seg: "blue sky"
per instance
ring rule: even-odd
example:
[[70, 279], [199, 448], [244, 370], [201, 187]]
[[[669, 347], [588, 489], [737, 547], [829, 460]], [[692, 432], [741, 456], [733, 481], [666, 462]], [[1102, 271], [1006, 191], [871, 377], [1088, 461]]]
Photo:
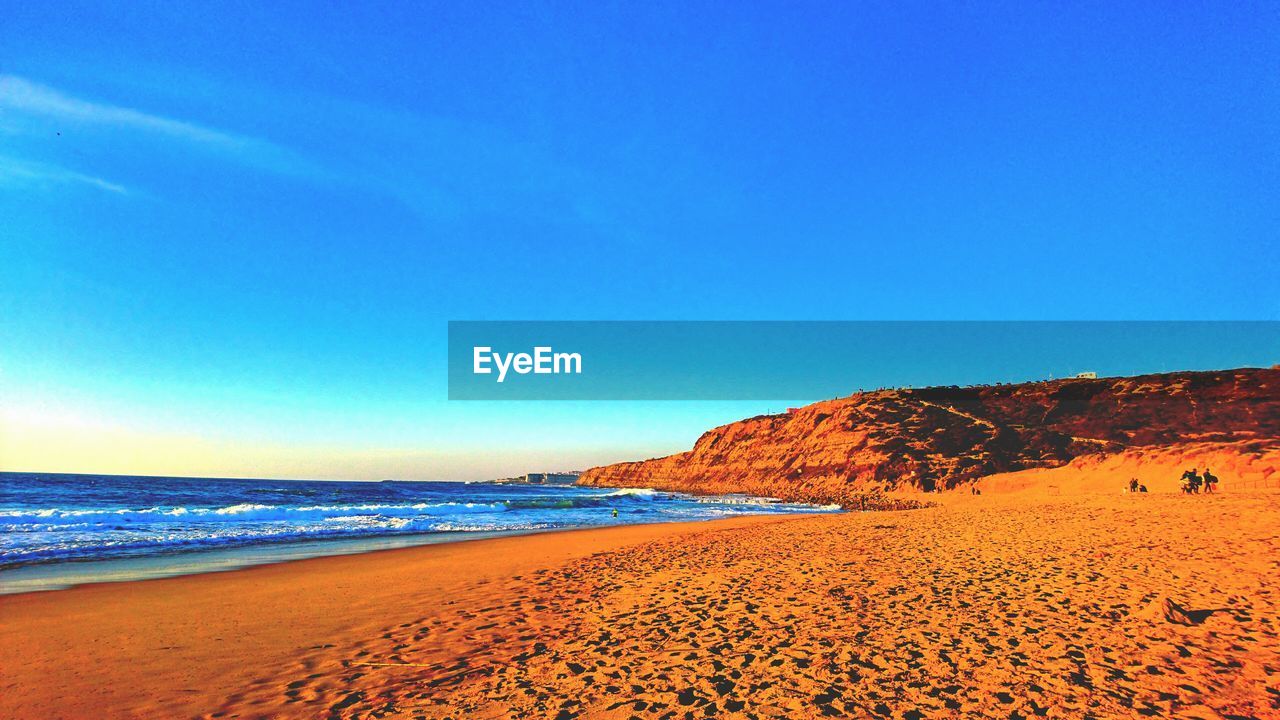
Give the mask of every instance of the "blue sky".
[[445, 321], [462, 319], [1280, 319], [1275, 267], [1280, 266], [1280, 9], [1274, 4], [910, 4], [421, 4], [340, 10], [291, 3], [5, 4], [0, 31], [0, 394], [5, 397], [0, 469], [330, 477], [471, 477], [655, 455], [687, 447], [705, 427], [770, 408], [755, 403], [453, 404], [445, 402]]

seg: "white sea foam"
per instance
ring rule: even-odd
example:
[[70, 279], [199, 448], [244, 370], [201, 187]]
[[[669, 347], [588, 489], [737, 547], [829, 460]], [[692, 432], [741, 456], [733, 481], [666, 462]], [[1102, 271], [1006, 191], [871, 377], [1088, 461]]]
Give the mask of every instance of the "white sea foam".
[[494, 512], [502, 509], [501, 503], [469, 503], [448, 502], [440, 503], [280, 506], [247, 503], [218, 508], [160, 507], [142, 508], [67, 510], [54, 508], [17, 511], [0, 511], [0, 525], [40, 524], [45, 525], [154, 523], [159, 522], [237, 522], [333, 520], [355, 516], [380, 515], [390, 517], [416, 517], [424, 515], [444, 515], [477, 512]]
[[659, 491], [653, 489], [643, 488], [623, 488], [598, 496], [599, 497], [632, 497], [646, 499], [650, 499], [659, 496]]

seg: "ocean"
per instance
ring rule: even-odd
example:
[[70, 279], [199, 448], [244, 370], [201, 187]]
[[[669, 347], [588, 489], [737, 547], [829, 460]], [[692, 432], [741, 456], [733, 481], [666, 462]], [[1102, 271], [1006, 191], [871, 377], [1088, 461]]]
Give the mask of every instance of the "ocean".
[[0, 473], [0, 593], [50, 589], [88, 582], [137, 579], [232, 568], [291, 559], [501, 535], [624, 524], [703, 520], [749, 514], [831, 512], [835, 509], [746, 496], [698, 496], [650, 490], [448, 482], [359, 482]]

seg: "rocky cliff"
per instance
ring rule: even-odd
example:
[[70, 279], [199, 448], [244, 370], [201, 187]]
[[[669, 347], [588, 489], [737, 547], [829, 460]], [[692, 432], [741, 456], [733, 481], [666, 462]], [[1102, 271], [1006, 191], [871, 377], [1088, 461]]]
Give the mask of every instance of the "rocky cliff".
[[883, 390], [813, 404], [784, 414], [760, 416], [718, 427], [702, 435], [690, 451], [663, 458], [593, 468], [582, 475], [580, 485], [646, 487], [701, 493], [743, 492], [794, 500], [858, 505], [867, 495], [894, 491], [932, 491], [965, 487], [986, 476], [1042, 468], [1058, 468], [1084, 456], [1107, 457], [1152, 447], [1219, 446], [1244, 454], [1266, 453], [1269, 458], [1280, 445], [1280, 368], [1184, 372], [1117, 378], [1061, 380], [1009, 385]]

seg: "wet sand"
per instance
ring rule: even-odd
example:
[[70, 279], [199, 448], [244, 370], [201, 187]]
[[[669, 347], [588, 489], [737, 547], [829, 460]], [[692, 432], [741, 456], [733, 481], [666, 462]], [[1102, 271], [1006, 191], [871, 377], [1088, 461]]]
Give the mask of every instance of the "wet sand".
[[1235, 718], [1280, 716], [1280, 493], [1253, 492], [1194, 497], [1160, 494], [946, 496], [941, 506], [924, 510], [823, 516], [744, 518], [717, 522], [599, 529], [316, 559], [214, 574], [0, 597], [0, 717], [480, 718], [927, 717], [1140, 717]]

